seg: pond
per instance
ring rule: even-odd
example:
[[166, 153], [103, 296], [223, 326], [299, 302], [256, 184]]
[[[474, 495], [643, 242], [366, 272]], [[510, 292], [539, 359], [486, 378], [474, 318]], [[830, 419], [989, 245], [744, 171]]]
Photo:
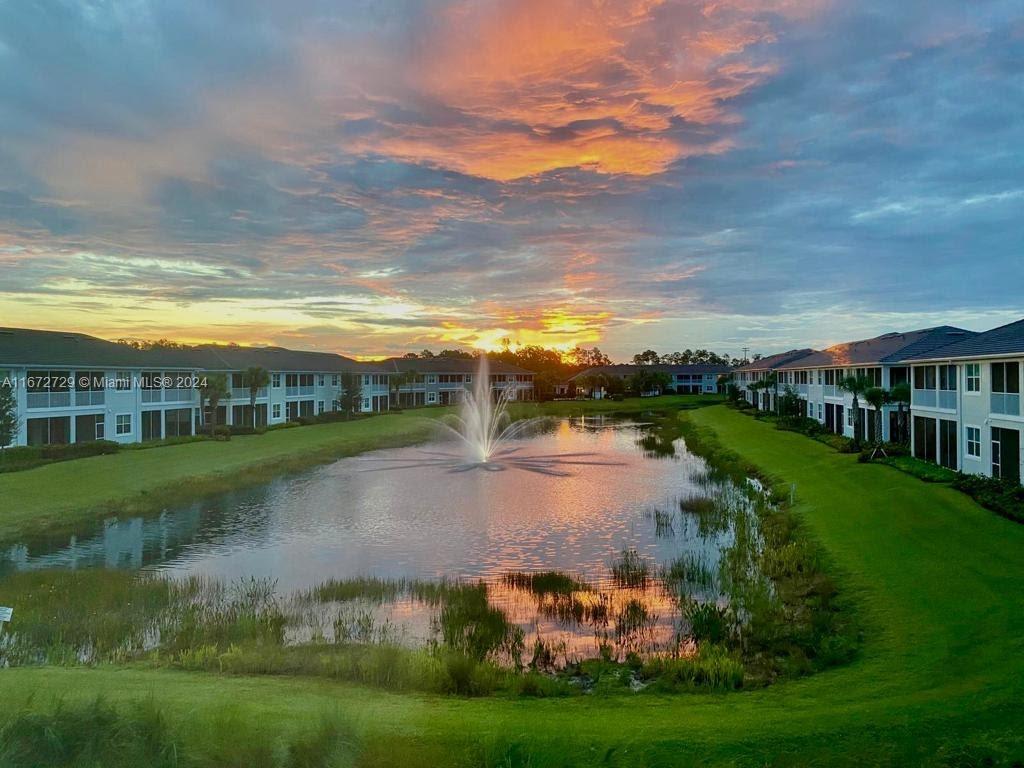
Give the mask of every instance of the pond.
[[578, 457], [554, 475], [523, 470], [450, 472], [430, 464], [431, 452], [451, 448], [445, 442], [364, 454], [251, 489], [224, 494], [151, 517], [115, 521], [62, 542], [9, 546], [0, 556], [0, 573], [52, 569], [127, 569], [157, 573], [177, 579], [196, 577], [228, 583], [255, 578], [287, 603], [288, 641], [365, 639], [418, 647], [439, 642], [455, 590], [476, 589], [518, 634], [517, 646], [529, 654], [542, 647], [554, 666], [597, 656], [680, 652], [692, 641], [684, 608], [693, 601], [727, 605], [728, 588], [719, 577], [722, 556], [734, 549], [737, 520], [743, 520], [745, 545], [756, 544], [748, 494], [722, 480], [711, 480], [705, 461], [689, 452], [681, 439], [662, 440], [649, 424], [603, 417], [552, 420], [514, 445], [532, 456], [567, 455]]

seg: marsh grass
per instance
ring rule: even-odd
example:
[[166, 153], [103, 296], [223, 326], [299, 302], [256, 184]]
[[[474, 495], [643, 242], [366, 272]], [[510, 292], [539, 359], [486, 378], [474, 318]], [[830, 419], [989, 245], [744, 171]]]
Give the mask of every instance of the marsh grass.
[[651, 577], [651, 565], [634, 548], [627, 548], [622, 550], [618, 557], [614, 558], [610, 566], [610, 570], [616, 585], [623, 588], [646, 588]]
[[588, 591], [592, 588], [587, 584], [566, 573], [557, 571], [531, 572], [517, 572], [504, 573], [502, 580], [504, 584], [515, 589], [527, 591], [539, 596], [554, 595], [570, 595], [575, 592]]

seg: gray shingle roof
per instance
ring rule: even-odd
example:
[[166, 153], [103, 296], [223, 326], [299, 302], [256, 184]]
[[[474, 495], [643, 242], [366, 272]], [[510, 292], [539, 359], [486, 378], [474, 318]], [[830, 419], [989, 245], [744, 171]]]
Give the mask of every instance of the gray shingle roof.
[[972, 334], [952, 343], [939, 347], [926, 350], [913, 350], [901, 357], [904, 361], [923, 360], [944, 360], [948, 359], [1010, 355], [1024, 355], [1024, 319], [980, 333]]
[[777, 366], [777, 368], [785, 370], [824, 367], [840, 367], [858, 365], [876, 365], [899, 362], [909, 351], [926, 351], [950, 344], [974, 332], [950, 326], [940, 326], [902, 333], [894, 332], [867, 339], [838, 344]]
[[[475, 358], [436, 357], [432, 358], [406, 358], [391, 358], [380, 363], [391, 371], [398, 372], [415, 371], [419, 373], [450, 373], [459, 374], [474, 373], [478, 370], [479, 360]], [[526, 374], [533, 375], [532, 371], [500, 361], [490, 360], [489, 365], [491, 374]]]
[[339, 372], [349, 371], [385, 373], [393, 369], [376, 363], [362, 363], [334, 353], [290, 350], [278, 347], [251, 347], [216, 345], [203, 345], [179, 348], [157, 348], [142, 350], [79, 333], [11, 328], [0, 328], [0, 365], [56, 366], [82, 368], [116, 368], [189, 369], [220, 371], [239, 371], [251, 367], [262, 367], [269, 371]]
[[97, 368], [116, 367], [135, 367], [144, 365], [143, 353], [128, 346], [107, 341], [83, 334], [66, 332], [2, 327], [0, 331], [0, 365], [69, 366]]
[[732, 370], [739, 371], [756, 371], [773, 370], [787, 364], [804, 358], [814, 353], [814, 350], [807, 348], [792, 350], [761, 358], [745, 365], [738, 367]]

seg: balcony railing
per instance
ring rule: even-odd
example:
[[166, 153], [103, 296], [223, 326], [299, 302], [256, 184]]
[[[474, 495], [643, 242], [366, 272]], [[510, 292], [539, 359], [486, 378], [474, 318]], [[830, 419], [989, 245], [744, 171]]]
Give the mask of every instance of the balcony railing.
[[141, 392], [141, 401], [144, 403], [157, 403], [163, 401], [163, 389], [143, 389]]
[[936, 407], [936, 390], [930, 389], [912, 389], [912, 405], [927, 407]]
[[314, 386], [288, 386], [286, 389], [286, 397], [309, 395], [314, 395]]
[[84, 391], [75, 391], [75, 406], [103, 405], [105, 402], [105, 390], [88, 390]]
[[26, 407], [29, 409], [40, 409], [66, 407], [70, 406], [71, 400], [71, 393], [67, 391], [62, 392], [30, 392], [27, 394]]
[[[251, 396], [250, 391], [248, 387], [235, 387], [231, 389], [231, 399], [238, 399], [249, 400]], [[263, 387], [257, 390], [257, 398], [265, 398], [267, 395], [267, 389]]]
[[944, 409], [955, 410], [957, 406], [957, 392], [954, 390], [938, 390], [938, 407]]
[[1020, 394], [998, 393], [993, 392], [991, 395], [991, 405], [990, 412], [995, 414], [1012, 415], [1020, 415]]
[[823, 396], [828, 397], [835, 397], [839, 396], [838, 391], [836, 385], [823, 385]]
[[808, 384], [797, 384], [796, 389], [799, 394], [806, 395], [808, 394]]
[[190, 402], [195, 398], [197, 391], [191, 388], [171, 388], [163, 390], [165, 402]]

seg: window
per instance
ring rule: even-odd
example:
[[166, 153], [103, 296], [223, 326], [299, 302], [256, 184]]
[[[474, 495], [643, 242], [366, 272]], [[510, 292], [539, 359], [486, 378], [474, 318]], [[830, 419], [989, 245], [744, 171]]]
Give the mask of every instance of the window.
[[966, 426], [965, 433], [966, 454], [971, 457], [978, 458], [981, 456], [981, 440], [980, 442], [981, 432], [979, 427]]
[[1008, 363], [991, 363], [992, 381], [992, 391], [999, 393], [1017, 394], [1020, 390], [1019, 373], [1019, 364], [1016, 362]]
[[322, 387], [325, 386], [325, 376], [323, 375], [319, 375], [318, 380], [318, 386]]
[[913, 377], [914, 381], [913, 388], [919, 390], [932, 389], [936, 389], [936, 371], [935, 366], [926, 366], [922, 367], [915, 367]]
[[822, 403], [818, 403], [817, 406], [817, 417], [819, 421], [822, 421], [823, 417], [822, 408]]
[[957, 373], [955, 365], [942, 365], [938, 367], [939, 381], [939, 389], [945, 391], [956, 391], [957, 387]]
[[115, 386], [116, 391], [128, 391], [132, 389], [132, 374], [128, 371], [118, 371], [116, 375]]
[[132, 433], [131, 418], [131, 414], [119, 414], [116, 416], [115, 431], [117, 435], [128, 435]]
[[320, 414], [324, 413], [325, 407], [325, 401], [321, 401], [323, 400], [317, 402], [317, 413]]
[[274, 403], [272, 407], [273, 420], [279, 420], [281, 417], [281, 403]]
[[371, 378], [370, 375], [366, 375], [364, 374], [362, 378], [362, 382], [363, 386], [369, 386], [371, 382]]
[[272, 375], [272, 386], [275, 388], [280, 388], [281, 384], [281, 376], [278, 372]]
[[807, 406], [807, 414], [808, 418], [813, 418], [814, 414], [814, 404], [808, 401]]
[[[367, 411], [370, 409], [370, 399], [368, 398], [363, 398], [362, 405], [362, 410]], [[363, 378], [367, 378], [369, 377], [365, 377]]]
[[433, 384], [436, 383], [436, 376], [432, 374], [427, 376], [427, 383]]
[[332, 375], [332, 386], [337, 387], [339, 384], [339, 376], [335, 374], [336, 375]]
[[852, 427], [854, 426], [854, 408], [847, 408], [847, 426]]
[[427, 402], [431, 404], [436, 403], [437, 399], [437, 393], [433, 392], [427, 392]]
[[965, 391], [971, 393], [976, 393], [980, 392], [980, 364], [965, 364]]

